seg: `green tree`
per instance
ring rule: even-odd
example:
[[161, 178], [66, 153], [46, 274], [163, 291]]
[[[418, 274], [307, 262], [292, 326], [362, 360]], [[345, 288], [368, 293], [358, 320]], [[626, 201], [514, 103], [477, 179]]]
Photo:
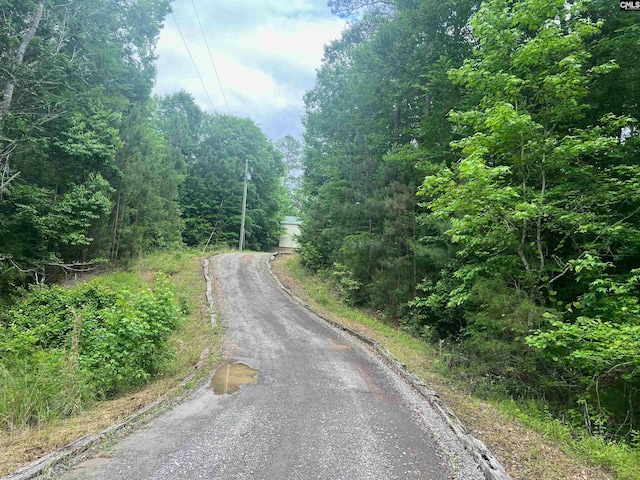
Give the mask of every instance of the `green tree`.
[[285, 185], [289, 194], [291, 206], [290, 209], [292, 214], [299, 215], [302, 207], [301, 174], [302, 165], [301, 161], [303, 145], [299, 140], [289, 135], [287, 135], [276, 142], [275, 146], [282, 155], [286, 166]]
[[175, 158], [166, 146], [162, 137], [155, 127], [149, 109], [156, 107], [150, 103], [148, 106], [135, 106], [121, 125], [120, 136], [124, 144], [117, 154], [117, 174], [114, 180], [115, 187], [114, 204], [109, 245], [111, 259], [135, 255], [142, 252], [177, 244], [181, 242], [182, 223], [178, 195], [178, 189], [183, 180], [184, 161], [180, 158]]
[[[455, 158], [448, 146], [454, 132], [445, 115], [461, 101], [460, 88], [452, 86], [446, 72], [453, 66], [459, 65], [469, 52], [467, 20], [478, 3], [468, 1], [426, 2], [393, 2], [394, 8], [380, 10], [377, 2], [335, 2], [334, 7], [356, 19], [340, 39], [327, 47], [315, 88], [306, 95], [304, 173], [307, 202], [302, 240], [302, 255], [306, 264], [315, 269], [339, 265], [343, 277], [352, 278], [359, 287], [352, 290], [353, 300], [385, 311], [391, 316], [399, 315], [405, 303], [415, 296], [418, 281], [428, 275], [436, 278], [450, 249], [445, 246], [438, 223], [426, 218], [415, 194], [427, 173], [435, 172]], [[429, 246], [419, 238], [431, 237]]]
[[[443, 296], [437, 297], [434, 288], [421, 305], [434, 308], [443, 301], [449, 307], [463, 307], [466, 323], [462, 325], [470, 345], [484, 358], [493, 358], [494, 374], [509, 376], [509, 370], [518, 372], [519, 380], [537, 381], [531, 369], [522, 360], [537, 354], [523, 349], [523, 338], [540, 328], [528, 345], [555, 351], [581, 328], [585, 336], [594, 323], [576, 315], [574, 308], [599, 313], [594, 316], [608, 332], [590, 340], [602, 344], [629, 334], [628, 321], [635, 325], [635, 317], [606, 323], [627, 308], [635, 288], [630, 286], [617, 302], [592, 293], [605, 286], [636, 284], [637, 278], [626, 264], [616, 265], [617, 254], [635, 251], [638, 237], [636, 180], [639, 172], [636, 165], [625, 163], [619, 132], [633, 119], [606, 113], [597, 123], [585, 122], [592, 108], [587, 101], [597, 78], [617, 68], [612, 62], [590, 65], [589, 39], [598, 34], [600, 28], [583, 15], [580, 5], [532, 0], [512, 4], [501, 0], [492, 0], [484, 3], [470, 23], [478, 44], [474, 56], [450, 74], [453, 80], [468, 89], [470, 96], [479, 99], [473, 109], [452, 112], [450, 118], [465, 136], [452, 144], [463, 158], [436, 174], [426, 178], [420, 193], [436, 216], [449, 222], [448, 235], [459, 247], [457, 268], [442, 283], [450, 283]], [[572, 395], [598, 395], [594, 391], [579, 392], [585, 379], [605, 375], [586, 360], [579, 373], [562, 374], [562, 385], [546, 380], [547, 398], [561, 398], [569, 390]], [[608, 403], [607, 408], [615, 410], [610, 420], [613, 425], [624, 418], [628, 404]], [[574, 360], [576, 351], [565, 351], [565, 356], [550, 355], [566, 365]], [[626, 387], [614, 380], [609, 384], [619, 392], [636, 383], [629, 382]], [[610, 367], [620, 358], [616, 354], [608, 359]], [[585, 361], [592, 347], [582, 349]], [[611, 350], [599, 350], [605, 357]], [[566, 387], [573, 382], [575, 389]]]
[[[427, 177], [421, 195], [431, 198], [429, 206], [437, 215], [451, 219], [451, 239], [464, 247], [461, 253], [495, 274], [509, 273], [518, 288], [525, 290], [533, 301], [543, 300], [542, 292], [554, 291], [553, 284], [571, 271], [587, 253], [606, 249], [612, 240], [608, 226], [617, 222], [611, 216], [602, 222], [603, 205], [585, 205], [582, 198], [598, 184], [605, 190], [615, 174], [612, 170], [599, 171], [598, 165], [605, 165], [618, 143], [615, 133], [628, 122], [628, 118], [605, 117], [602, 125], [584, 129], [574, 126], [588, 108], [584, 101], [592, 78], [614, 68], [609, 64], [586, 69], [589, 54], [583, 40], [598, 28], [562, 4], [522, 2], [510, 9], [502, 2], [486, 2], [470, 24], [480, 43], [475, 56], [451, 74], [454, 80], [482, 96], [475, 109], [451, 113], [451, 119], [469, 135], [452, 145], [462, 152], [463, 158], [436, 176]], [[568, 20], [555, 22], [548, 20], [566, 15]], [[617, 200], [602, 198], [607, 208]], [[482, 269], [464, 278], [471, 282]]]
[[[248, 161], [250, 179], [248, 189], [246, 229], [246, 247], [265, 250], [275, 245], [280, 234], [280, 223], [287, 197], [284, 182], [286, 167], [280, 154], [252, 120], [223, 115], [203, 116], [194, 106], [192, 98], [183, 95], [164, 104], [167, 109], [166, 117], [171, 118], [174, 125], [181, 125], [187, 133], [180, 147], [185, 159], [187, 171], [185, 181], [180, 191], [180, 203], [185, 224], [184, 239], [188, 245], [222, 244], [232, 246], [237, 245], [240, 230], [245, 162]], [[189, 132], [197, 134], [190, 137]]]
[[[83, 0], [64, 3], [28, 0], [23, 2], [1, 1], [0, 5], [3, 21], [0, 25], [0, 88], [2, 92], [0, 108], [0, 235], [5, 239], [29, 239], [21, 243], [3, 241], [0, 251], [0, 283], [11, 282], [16, 275], [36, 275], [38, 279], [61, 266], [88, 262], [108, 253], [109, 205], [102, 200], [112, 192], [105, 180], [113, 185], [119, 174], [117, 158], [122, 157], [121, 120], [132, 113], [132, 105], [145, 102], [150, 93], [154, 75], [154, 46], [163, 20], [170, 6], [168, 0], [132, 1]], [[42, 221], [55, 213], [58, 223], [47, 225]], [[94, 205], [86, 204], [89, 197]]]

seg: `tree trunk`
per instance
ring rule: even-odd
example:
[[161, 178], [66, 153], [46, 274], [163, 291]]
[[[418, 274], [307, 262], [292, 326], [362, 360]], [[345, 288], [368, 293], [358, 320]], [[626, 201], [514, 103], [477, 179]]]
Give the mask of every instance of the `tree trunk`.
[[[36, 12], [31, 22], [29, 29], [19, 45], [15, 59], [15, 66], [18, 67], [23, 63], [26, 51], [35, 34], [43, 15], [44, 7], [44, 2], [40, 1]], [[10, 182], [17, 177], [20, 173], [11, 174], [9, 163], [9, 155], [15, 142], [9, 142], [9, 145], [4, 145], [0, 154], [0, 195], [4, 192]], [[2, 97], [0, 104], [0, 136], [2, 136], [5, 118], [12, 104], [15, 88], [15, 81], [13, 76], [13, 72], [10, 72]]]
[[114, 218], [111, 230], [110, 241], [110, 259], [115, 260], [117, 255], [118, 247], [117, 243], [119, 238], [119, 228], [118, 228], [120, 212], [121, 202], [121, 190], [122, 186], [120, 181], [120, 185], [118, 187]]
[[[20, 43], [15, 58], [15, 66], [18, 67], [22, 65], [26, 51], [35, 34], [43, 15], [44, 7], [44, 2], [40, 1], [34, 16], [31, 22], [29, 29]], [[2, 102], [0, 102], [0, 132], [2, 132], [5, 117], [12, 104], [15, 87], [15, 82], [13, 78], [9, 78], [6, 85], [3, 93]]]
[[427, 119], [430, 117], [432, 102], [432, 94], [428, 92], [425, 96], [424, 118]]

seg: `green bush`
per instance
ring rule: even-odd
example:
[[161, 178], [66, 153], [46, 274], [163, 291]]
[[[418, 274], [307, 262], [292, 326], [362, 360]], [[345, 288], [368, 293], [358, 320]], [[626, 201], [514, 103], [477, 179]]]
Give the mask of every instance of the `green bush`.
[[331, 273], [333, 277], [334, 283], [341, 298], [347, 305], [353, 306], [358, 304], [357, 298], [362, 287], [362, 283], [355, 279], [353, 273], [345, 265], [338, 263], [334, 263]]
[[120, 291], [115, 305], [105, 311], [103, 315], [104, 324], [98, 326], [87, 343], [86, 355], [80, 355], [83, 366], [92, 373], [92, 380], [99, 396], [109, 396], [126, 387], [142, 384], [151, 377], [159, 373], [171, 355], [165, 342], [177, 325], [178, 313], [173, 294], [165, 277], [157, 277], [154, 290], [144, 287], [134, 294], [127, 290]]
[[549, 369], [562, 379], [576, 407], [576, 420], [584, 423], [590, 432], [596, 432], [612, 438], [624, 437], [630, 439], [639, 420], [640, 403], [638, 396], [640, 385], [640, 303], [638, 296], [638, 286], [640, 282], [640, 270], [633, 270], [627, 279], [615, 281], [609, 278], [601, 278], [592, 282], [588, 292], [567, 306], [567, 311], [562, 315], [547, 315], [547, 324], [528, 335], [525, 342], [550, 364]]
[[47, 418], [72, 414], [84, 403], [95, 398], [107, 398], [127, 388], [142, 384], [155, 375], [159, 374], [172, 354], [165, 342], [177, 325], [180, 315], [172, 289], [166, 276], [158, 275], [152, 286], [140, 285], [130, 279], [118, 288], [100, 279], [74, 288], [35, 286], [0, 316], [0, 387], [2, 391], [0, 402], [0, 426], [9, 427], [20, 424], [30, 424]]

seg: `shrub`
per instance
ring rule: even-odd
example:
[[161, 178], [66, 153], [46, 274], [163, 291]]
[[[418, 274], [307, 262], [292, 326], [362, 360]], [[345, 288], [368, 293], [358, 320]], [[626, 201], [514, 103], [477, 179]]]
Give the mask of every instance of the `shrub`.
[[172, 289], [166, 276], [158, 275], [152, 286], [138, 285], [128, 282], [118, 288], [98, 280], [73, 288], [35, 286], [11, 307], [0, 315], [0, 386], [2, 390], [0, 401], [0, 425], [7, 427], [22, 424], [30, 424], [47, 418], [72, 414], [90, 399], [109, 397], [129, 387], [140, 385], [161, 371], [172, 354], [167, 345], [167, 339], [178, 323], [180, 315]]
[[353, 306], [358, 304], [358, 295], [362, 287], [361, 282], [354, 278], [353, 274], [345, 265], [338, 263], [334, 263], [331, 273], [333, 277], [334, 282], [342, 300], [348, 305]]

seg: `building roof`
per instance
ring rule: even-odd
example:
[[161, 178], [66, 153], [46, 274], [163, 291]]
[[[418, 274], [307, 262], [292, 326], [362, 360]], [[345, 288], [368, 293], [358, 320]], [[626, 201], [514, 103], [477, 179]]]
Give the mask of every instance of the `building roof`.
[[299, 217], [293, 216], [285, 216], [284, 220], [280, 222], [283, 225], [302, 225], [302, 221]]

